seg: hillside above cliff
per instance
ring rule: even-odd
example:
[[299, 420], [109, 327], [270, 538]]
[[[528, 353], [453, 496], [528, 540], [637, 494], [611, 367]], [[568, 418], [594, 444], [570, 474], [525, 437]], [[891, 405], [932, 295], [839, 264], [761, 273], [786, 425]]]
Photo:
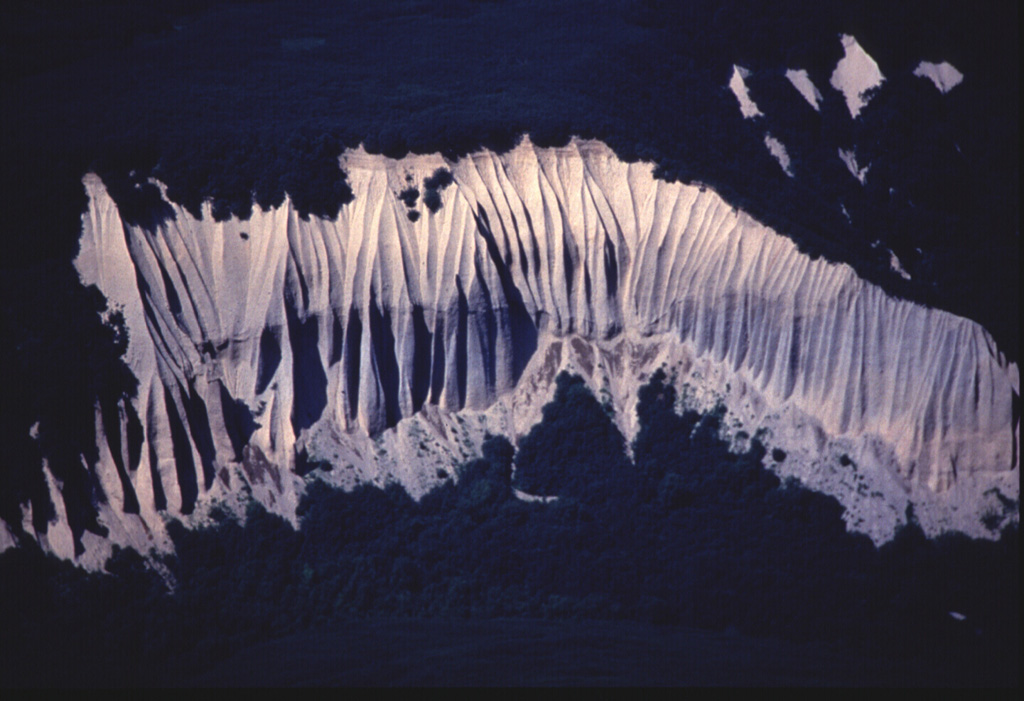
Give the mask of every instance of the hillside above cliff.
[[[169, 186], [169, 198], [196, 213], [205, 198], [213, 198], [215, 216], [244, 216], [254, 203], [280, 205], [286, 191], [299, 212], [334, 217], [348, 193], [335, 161], [342, 149], [359, 147], [391, 156], [442, 153], [451, 160], [483, 147], [501, 153], [526, 132], [539, 146], [563, 146], [572, 135], [602, 140], [626, 161], [641, 159], [658, 164], [659, 177], [709, 184], [726, 199], [814, 254], [847, 264], [891, 293], [952, 311], [983, 324], [1012, 358], [1017, 356], [1018, 183], [1017, 18], [1013, 4], [901, 3], [840, 4], [727, 2], [685, 6], [670, 2], [568, 2], [541, 8], [524, 2], [390, 3], [261, 2], [257, 6], [187, 0], [143, 6], [96, 0], [71, 6], [13, 2], [3, 10], [5, 125], [2, 135], [5, 223], [27, 235], [4, 237], [6, 266], [66, 253], [75, 243], [78, 195], [65, 193], [89, 169], [111, 176], [154, 175]], [[852, 116], [846, 92], [876, 85], [835, 82], [869, 65], [885, 80], [863, 95], [864, 107]], [[728, 85], [737, 65], [747, 73], [744, 83], [761, 116], [744, 118]], [[919, 74], [922, 65], [949, 66], [964, 78], [946, 93]], [[868, 174], [861, 183], [840, 155], [846, 152]], [[822, 96], [811, 105], [787, 75], [798, 75], [803, 89]], [[782, 168], [766, 142], [789, 159]]]

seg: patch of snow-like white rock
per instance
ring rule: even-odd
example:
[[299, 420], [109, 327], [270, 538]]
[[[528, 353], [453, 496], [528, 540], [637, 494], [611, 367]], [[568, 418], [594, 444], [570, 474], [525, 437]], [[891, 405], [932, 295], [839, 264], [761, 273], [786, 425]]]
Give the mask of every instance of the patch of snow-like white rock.
[[866, 53], [853, 36], [844, 34], [840, 39], [846, 54], [838, 63], [830, 79], [831, 86], [843, 94], [852, 118], [856, 118], [863, 107], [867, 105], [871, 98], [871, 92], [880, 86], [885, 79], [877, 64], [871, 56]]
[[[603, 144], [578, 140], [563, 148], [539, 149], [526, 140], [507, 154], [480, 152], [452, 163], [435, 154], [394, 160], [351, 150], [340, 158], [356, 198], [333, 220], [300, 218], [289, 202], [243, 220], [213, 221], [208, 205], [201, 220], [172, 203], [173, 217], [152, 231], [126, 223], [98, 177], [84, 179], [89, 198], [77, 265], [84, 283], [97, 285], [124, 315], [130, 334], [127, 361], [140, 382], [132, 407], [143, 423], [144, 443], [123, 487], [99, 417], [99, 478], [106, 497], [98, 517], [111, 533], [106, 542], [87, 534], [84, 561], [98, 566], [112, 542], [145, 550], [170, 548], [163, 522], [168, 516], [199, 524], [216, 504], [241, 513], [250, 497], [292, 520], [306, 479], [296, 473], [298, 452], [332, 467], [316, 473], [335, 485], [402, 483], [416, 498], [454, 474], [454, 466], [475, 456], [487, 432], [517, 439], [539, 420], [562, 368], [582, 374], [599, 399], [609, 402], [627, 439], [635, 436], [637, 390], [658, 367], [665, 368], [691, 406], [707, 409], [723, 401], [729, 410], [725, 427], [738, 443], [765, 428], [767, 445], [784, 449], [788, 458], [769, 467], [837, 497], [845, 505], [848, 524], [880, 541], [891, 537], [911, 502], [927, 533], [953, 529], [984, 536], [980, 518], [996, 490], [1015, 500], [1019, 493], [1013, 401], [1020, 379], [981, 326], [952, 314], [893, 299], [845, 266], [807, 257], [789, 240], [726, 203], [712, 189], [657, 180], [649, 163], [623, 163]], [[455, 183], [440, 192], [443, 207], [412, 222], [398, 193], [442, 167], [450, 168]], [[61, 513], [48, 534], [50, 550], [70, 557], [66, 521]], [[141, 513], [124, 514], [125, 488], [135, 492]], [[240, 434], [238, 408], [252, 414], [252, 435]]]
[[530, 494], [517, 489], [512, 489], [513, 493], [516, 498], [527, 503], [552, 503], [558, 500], [558, 496], [547, 496]]
[[823, 96], [814, 84], [809, 75], [807, 70], [803, 69], [796, 70], [792, 69], [787, 69], [785, 76], [805, 99], [816, 111], [820, 111], [820, 105], [823, 100]]
[[735, 65], [728, 86], [738, 100], [741, 112], [745, 119], [751, 119], [763, 115], [749, 95], [749, 91], [744, 80], [750, 76], [750, 72], [748, 69]]
[[7, 524], [0, 520], [0, 554], [8, 549], [17, 545], [17, 540]]
[[866, 183], [866, 178], [870, 165], [859, 167], [854, 149], [847, 150], [843, 149], [838, 149], [838, 155], [852, 175], [864, 186]]
[[770, 134], [766, 134], [764, 140], [766, 146], [771, 154], [778, 162], [780, 166], [787, 175], [792, 178], [794, 174], [791, 167], [791, 161], [786, 148], [784, 144]]
[[890, 268], [906, 280], [910, 280], [911, 276], [903, 267], [900, 260], [896, 254], [896, 253], [890, 250]]
[[921, 61], [913, 73], [914, 76], [926, 78], [932, 81], [935, 86], [941, 93], [945, 94], [961, 83], [964, 77], [962, 73], [953, 66], [945, 61], [939, 64], [931, 63], [933, 62]]

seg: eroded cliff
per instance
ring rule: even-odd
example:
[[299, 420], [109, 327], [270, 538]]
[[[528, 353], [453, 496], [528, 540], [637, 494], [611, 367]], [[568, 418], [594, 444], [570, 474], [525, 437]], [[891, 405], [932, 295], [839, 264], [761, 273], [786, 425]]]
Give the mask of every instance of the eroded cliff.
[[[847, 509], [847, 524], [882, 541], [902, 522], [909, 503], [929, 534], [949, 529], [984, 535], [983, 517], [1018, 495], [1018, 368], [999, 353], [986, 330], [970, 320], [894, 298], [858, 278], [850, 267], [805, 257], [792, 242], [725, 203], [713, 190], [654, 179], [650, 163], [623, 163], [602, 143], [575, 141], [563, 149], [537, 149], [526, 140], [508, 154], [479, 153], [452, 163], [436, 155], [393, 160], [355, 150], [340, 158], [355, 196], [334, 221], [300, 218], [289, 205], [218, 223], [207, 210], [200, 221], [173, 203], [171, 218], [151, 228], [127, 224], [97, 176], [84, 179], [89, 198], [77, 264], [84, 282], [96, 284], [125, 317], [130, 335], [127, 361], [139, 380], [139, 395], [115, 417], [97, 412], [101, 457], [97, 472], [108, 502], [99, 506], [108, 540], [86, 533], [84, 563], [99, 566], [110, 543], [165, 548], [164, 519], [170, 516], [200, 521], [215, 502], [239, 509], [250, 496], [292, 519], [307, 469], [339, 485], [398, 480], [416, 496], [452, 474], [454, 465], [473, 454], [486, 432], [521, 435], [538, 419], [560, 368], [577, 371], [613, 407], [626, 436], [634, 435], [636, 390], [652, 370], [665, 366], [690, 403], [705, 408], [724, 401], [737, 446], [756, 432], [788, 456], [768, 466], [837, 496]], [[48, 478], [59, 517], [42, 539], [48, 548], [70, 558], [74, 544], [60, 514], [60, 485]], [[441, 168], [451, 170], [452, 184], [428, 180]]]

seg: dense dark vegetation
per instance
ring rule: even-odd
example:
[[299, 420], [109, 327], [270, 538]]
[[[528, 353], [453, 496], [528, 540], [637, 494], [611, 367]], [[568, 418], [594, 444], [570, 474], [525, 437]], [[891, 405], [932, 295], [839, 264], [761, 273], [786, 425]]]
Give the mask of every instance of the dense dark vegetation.
[[[482, 457], [461, 467], [458, 477], [415, 503], [402, 489], [363, 487], [347, 494], [312, 480], [300, 509], [300, 531], [254, 504], [243, 524], [225, 514], [215, 526], [192, 532], [172, 522], [176, 554], [160, 560], [176, 585], [171, 593], [137, 553], [118, 550], [106, 567], [114, 576], [84, 573], [28, 547], [0, 555], [0, 620], [4, 620], [0, 669], [6, 682], [151, 682], [160, 670], [211, 668], [230, 652], [285, 634], [358, 619], [406, 618], [599, 619], [738, 630], [766, 637], [839, 642], [863, 653], [919, 663], [941, 675], [931, 679], [976, 684], [1015, 684], [1019, 673], [1017, 529], [1008, 528], [997, 543], [950, 535], [929, 542], [912, 520], [891, 543], [876, 549], [865, 536], [846, 533], [837, 501], [778, 478], [760, 465], [765, 451], [755, 439], [749, 452], [735, 455], [717, 433], [721, 412], [677, 414], [675, 392], [660, 370], [639, 395], [640, 428], [631, 462], [613, 421], [578, 378], [563, 374], [542, 421], [522, 441], [517, 453], [502, 436], [484, 442]], [[560, 498], [548, 504], [521, 502], [511, 490], [542, 483]], [[565, 453], [565, 433], [596, 437], [591, 459]], [[950, 617], [951, 610], [968, 616], [963, 622]]]

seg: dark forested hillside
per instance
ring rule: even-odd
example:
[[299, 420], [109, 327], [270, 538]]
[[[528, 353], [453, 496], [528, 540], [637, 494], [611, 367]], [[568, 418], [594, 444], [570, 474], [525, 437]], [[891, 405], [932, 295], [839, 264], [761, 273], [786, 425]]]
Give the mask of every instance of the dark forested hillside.
[[[865, 536], [846, 533], [838, 503], [791, 480], [783, 482], [760, 465], [764, 452], [756, 438], [750, 451], [736, 455], [718, 436], [719, 412], [677, 414], [675, 393], [660, 371], [642, 391], [637, 409], [641, 424], [632, 462], [611, 419], [579, 379], [563, 374], [543, 419], [515, 450], [504, 437], [488, 439], [481, 457], [461, 467], [458, 477], [416, 502], [398, 487], [334, 491], [313, 479], [300, 510], [300, 531], [255, 505], [243, 524], [225, 515], [217, 525], [194, 532], [172, 523], [175, 554], [159, 559], [172, 590], [134, 553], [120, 550], [106, 566], [111, 575], [85, 574], [29, 549], [0, 555], [0, 611], [6, 624], [0, 670], [10, 681], [36, 683], [45, 670], [19, 662], [37, 658], [65, 667], [66, 683], [112, 680], [135, 683], [170, 661], [187, 662], [195, 674], [235, 651], [274, 637], [325, 626], [341, 630], [352, 620], [472, 618], [629, 621], [720, 630], [730, 628], [763, 637], [826, 642], [931, 668], [944, 683], [1008, 684], [1019, 675], [1017, 530], [1010, 526], [996, 543], [948, 535], [929, 542], [913, 522], [879, 550]], [[564, 459], [565, 435], [606, 435], [592, 461]], [[523, 502], [511, 490], [541, 483], [559, 499], [549, 503]]]

